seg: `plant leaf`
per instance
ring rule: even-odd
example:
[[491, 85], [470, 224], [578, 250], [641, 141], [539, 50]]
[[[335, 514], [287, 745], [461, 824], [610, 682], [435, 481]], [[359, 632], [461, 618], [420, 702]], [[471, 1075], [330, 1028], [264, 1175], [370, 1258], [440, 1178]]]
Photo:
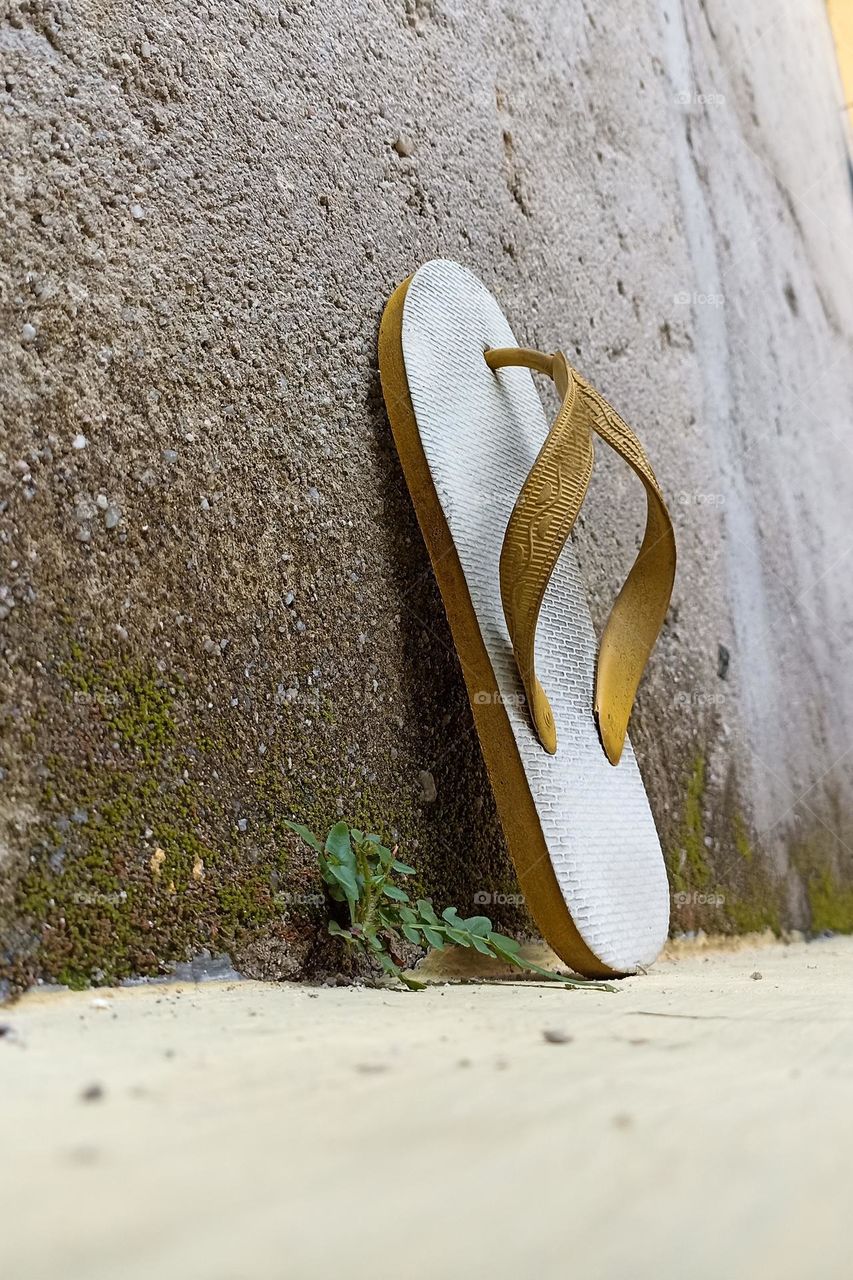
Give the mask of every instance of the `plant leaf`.
[[434, 910], [432, 904], [429, 900], [421, 899], [417, 899], [417, 905], [418, 911], [422, 920], [424, 920], [430, 924], [438, 924], [439, 922]]
[[350, 830], [345, 822], [338, 822], [330, 830], [325, 841], [325, 853], [347, 865], [354, 866], [354, 855], [351, 842]]
[[439, 933], [427, 923], [420, 926], [429, 945], [436, 949], [442, 949], [444, 945], [444, 941], [440, 933]]
[[405, 863], [399, 860], [394, 859], [391, 864], [392, 868], [400, 874], [408, 876], [415, 875], [417, 874], [416, 869]]
[[492, 931], [492, 925], [490, 919], [484, 916], [473, 916], [463, 921], [464, 927], [472, 934], [482, 937], [487, 937]]
[[472, 944], [469, 936], [465, 931], [456, 928], [448, 924], [445, 928], [446, 936], [457, 945], [469, 949]]
[[408, 903], [410, 899], [408, 894], [400, 888], [391, 884], [385, 884], [383, 887], [383, 892], [385, 896], [395, 901], [400, 902]]
[[402, 923], [401, 929], [404, 936], [412, 943], [419, 946], [423, 945], [421, 937], [417, 929], [408, 923]]
[[284, 820], [284, 824], [303, 839], [308, 845], [318, 852], [322, 852], [322, 845], [318, 838], [305, 826], [288, 820]]
[[505, 953], [514, 954], [520, 950], [520, 945], [516, 940], [496, 932], [491, 932], [488, 939], [500, 950]]
[[359, 888], [354, 871], [351, 867], [330, 863], [329, 868], [330, 873], [341, 887], [347, 901], [353, 906], [359, 901]]
[[376, 953], [375, 958], [385, 972], [390, 974], [396, 977], [400, 977], [400, 968], [386, 952], [382, 951]]

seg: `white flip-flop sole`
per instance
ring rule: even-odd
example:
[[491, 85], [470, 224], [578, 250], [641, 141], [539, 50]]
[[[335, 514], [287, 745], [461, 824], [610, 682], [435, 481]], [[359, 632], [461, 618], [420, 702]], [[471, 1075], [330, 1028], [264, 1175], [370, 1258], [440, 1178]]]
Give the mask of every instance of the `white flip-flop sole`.
[[[475, 714], [485, 699], [500, 697], [542, 834], [536, 839], [544, 848], [565, 907], [584, 945], [606, 971], [630, 973], [653, 962], [666, 939], [669, 917], [669, 890], [661, 847], [633, 750], [627, 740], [619, 765], [611, 765], [602, 749], [592, 711], [597, 642], [571, 541], [565, 546], [544, 598], [536, 634], [536, 671], [550, 701], [557, 728], [557, 754], [544, 751], [530, 722], [504, 616], [499, 587], [499, 557], [510, 513], [549, 429], [530, 371], [519, 367], [492, 372], [484, 361], [484, 349], [519, 345], [494, 298], [471, 272], [452, 261], [434, 260], [421, 267], [408, 282], [403, 300], [400, 338], [411, 405], [434, 489], [453, 542], [497, 689], [479, 689], [457, 641]], [[484, 748], [501, 809], [501, 760]]]

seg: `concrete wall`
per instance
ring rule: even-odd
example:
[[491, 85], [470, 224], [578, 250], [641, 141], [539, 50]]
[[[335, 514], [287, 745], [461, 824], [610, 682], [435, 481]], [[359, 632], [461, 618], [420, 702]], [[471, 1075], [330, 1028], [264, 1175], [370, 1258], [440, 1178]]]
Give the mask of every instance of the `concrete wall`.
[[[476, 893], [514, 890], [453, 649], [383, 414], [374, 356], [378, 319], [389, 290], [425, 258], [450, 255], [475, 269], [503, 301], [518, 335], [531, 345], [562, 346], [645, 438], [677, 522], [681, 567], [670, 617], [642, 689], [632, 731], [672, 869], [676, 928], [853, 927], [852, 690], [845, 663], [853, 619], [850, 438], [853, 220], [842, 98], [826, 16], [818, 0], [636, 4], [630, 11], [573, 0], [489, 5], [437, 0], [195, 5], [183, 0], [5, 0], [0, 39], [3, 72], [2, 297], [2, 804], [0, 976], [8, 988], [42, 977], [78, 982], [152, 971], [207, 946], [258, 975], [298, 975], [323, 962], [313, 867], [280, 823], [291, 813], [319, 826], [344, 813], [398, 833], [431, 893], [466, 908]], [[642, 496], [624, 468], [601, 448], [593, 490], [575, 539], [600, 624], [631, 560], [642, 520]], [[529, 927], [522, 910], [493, 910], [508, 928]]]

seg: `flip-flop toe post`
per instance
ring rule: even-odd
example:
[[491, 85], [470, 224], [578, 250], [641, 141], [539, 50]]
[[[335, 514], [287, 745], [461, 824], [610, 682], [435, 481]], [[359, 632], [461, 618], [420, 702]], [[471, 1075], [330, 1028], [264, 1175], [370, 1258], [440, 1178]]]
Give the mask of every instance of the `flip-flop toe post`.
[[[497, 302], [472, 272], [448, 260], [429, 261], [397, 288], [385, 308], [379, 339], [380, 374], [392, 431], [443, 599], [507, 842], [527, 905], [544, 937], [567, 964], [590, 977], [632, 973], [654, 961], [668, 933], [669, 891], [659, 840], [626, 729], [636, 689], [667, 610], [676, 565], [672, 525], [652, 469], [633, 431], [559, 352], [549, 355], [519, 347]], [[594, 434], [621, 454], [641, 480], [648, 501], [643, 544], [598, 643], [569, 537], [592, 474]], [[552, 377], [563, 403], [549, 428], [533, 380], [533, 372]]]

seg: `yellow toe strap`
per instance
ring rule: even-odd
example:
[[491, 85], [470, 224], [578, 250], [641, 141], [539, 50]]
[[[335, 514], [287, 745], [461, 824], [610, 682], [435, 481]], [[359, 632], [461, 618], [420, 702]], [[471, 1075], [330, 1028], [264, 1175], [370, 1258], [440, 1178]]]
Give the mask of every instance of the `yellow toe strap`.
[[535, 633], [542, 602], [552, 574], [586, 495], [593, 463], [593, 430], [620, 454], [642, 480], [647, 496], [647, 523], [641, 549], [610, 614], [602, 636], [596, 670], [594, 708], [604, 749], [612, 764], [619, 762], [638, 684], [663, 623], [674, 581], [676, 554], [672, 524], [652, 468], [636, 435], [596, 390], [558, 353], [550, 356], [525, 348], [488, 349], [485, 360], [493, 371], [511, 365], [528, 367], [551, 376], [564, 400], [519, 495], [507, 526], [500, 558], [501, 595], [508, 630], [536, 732], [545, 750], [553, 754], [557, 746], [556, 726], [548, 698], [535, 674]]

